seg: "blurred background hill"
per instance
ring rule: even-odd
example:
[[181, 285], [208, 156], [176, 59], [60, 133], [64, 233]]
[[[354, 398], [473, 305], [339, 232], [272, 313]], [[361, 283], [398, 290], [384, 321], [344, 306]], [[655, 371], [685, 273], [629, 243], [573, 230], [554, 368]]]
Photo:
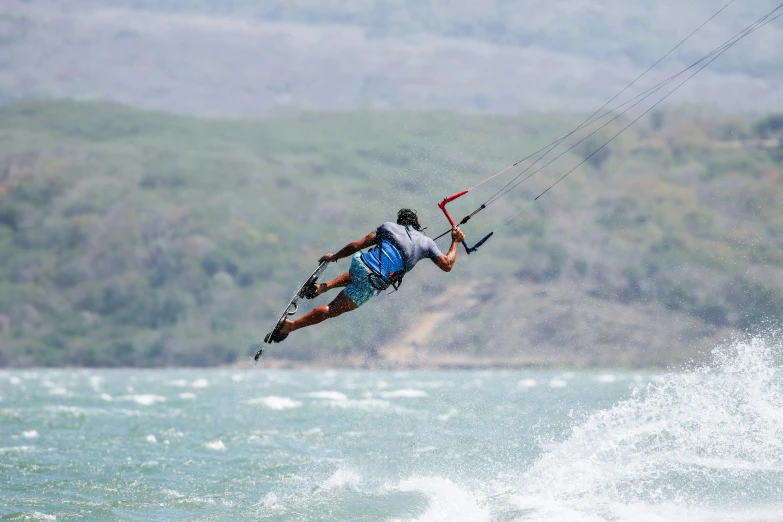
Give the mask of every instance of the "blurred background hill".
[[[67, 365], [208, 365], [233, 363], [247, 356], [319, 256], [369, 232], [404, 206], [416, 208], [434, 236], [446, 228], [436, 202], [564, 135], [723, 5], [711, 0], [688, 2], [493, 1], [127, 0], [5, 0], [0, 15], [0, 366]], [[469, 239], [499, 231], [480, 253], [461, 257], [451, 275], [422, 264], [397, 293], [377, 299], [358, 313], [299, 333], [269, 351], [269, 360], [368, 366], [611, 365], [665, 365], [701, 357], [700, 348], [739, 331], [778, 321], [783, 311], [783, 214], [780, 210], [783, 112], [780, 23], [772, 23], [738, 44], [664, 103], [535, 204], [532, 198], [631, 121], [622, 116], [465, 226]], [[766, 1], [734, 3], [636, 86], [638, 92], [699, 59], [777, 4]], [[455, 216], [471, 210], [509, 179], [504, 177], [453, 204]]]
[[[662, 1], [514, 0], [460, 1], [408, 0], [4, 0], [0, 13], [0, 99], [64, 97], [115, 101], [144, 107], [205, 116], [263, 116], [280, 108], [335, 109], [363, 108], [448, 110], [499, 113], [539, 111], [594, 110], [725, 4], [723, 0]], [[763, 111], [783, 109], [780, 91], [783, 69], [779, 54], [782, 41], [780, 23], [772, 23], [728, 52], [679, 92], [678, 100], [713, 104], [722, 108]], [[778, 4], [773, 0], [734, 3], [658, 67], [648, 81], [665, 77], [700, 58]]]

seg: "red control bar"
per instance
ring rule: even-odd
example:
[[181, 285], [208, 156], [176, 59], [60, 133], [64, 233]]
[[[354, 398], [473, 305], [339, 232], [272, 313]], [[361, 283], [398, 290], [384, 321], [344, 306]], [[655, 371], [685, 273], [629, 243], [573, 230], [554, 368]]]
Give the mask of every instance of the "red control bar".
[[[452, 227], [456, 226], [454, 221], [446, 208], [446, 205], [456, 199], [468, 193], [469, 189], [452, 195], [446, 198], [437, 205], [442, 210]], [[486, 236], [473, 247], [469, 246], [466, 241], [462, 242], [467, 254], [474, 252], [488, 240], [493, 234], [493, 232], [491, 232]], [[483, 203], [481, 207], [462, 220], [461, 224], [465, 223], [474, 215], [486, 207]], [[448, 231], [443, 234], [444, 236]]]
[[444, 213], [450, 223], [454, 228], [455, 224], [447, 209], [446, 210], [446, 205], [456, 199], [468, 193], [470, 191], [467, 190], [454, 194], [446, 198], [437, 205]]

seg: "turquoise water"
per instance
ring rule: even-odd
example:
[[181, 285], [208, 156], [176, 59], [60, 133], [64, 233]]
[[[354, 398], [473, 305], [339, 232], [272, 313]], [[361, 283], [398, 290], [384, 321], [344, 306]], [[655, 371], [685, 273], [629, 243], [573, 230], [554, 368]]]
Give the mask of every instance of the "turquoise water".
[[778, 345], [774, 341], [753, 340], [718, 349], [709, 365], [678, 373], [522, 371], [406, 372], [226, 370], [41, 370], [0, 372], [0, 520], [332, 521], [707, 520], [783, 520], [783, 397]]

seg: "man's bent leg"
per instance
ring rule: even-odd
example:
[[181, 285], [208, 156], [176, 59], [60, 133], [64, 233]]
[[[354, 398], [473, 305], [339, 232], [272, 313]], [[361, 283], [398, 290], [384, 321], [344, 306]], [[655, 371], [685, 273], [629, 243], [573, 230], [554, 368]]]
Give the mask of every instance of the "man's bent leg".
[[302, 317], [294, 321], [286, 321], [281, 330], [281, 334], [288, 334], [296, 330], [319, 323], [323, 321], [340, 315], [346, 312], [357, 309], [359, 307], [342, 291], [330, 304], [318, 307]]
[[321, 284], [317, 284], [316, 287], [317, 295], [320, 295], [334, 288], [345, 287], [351, 284], [351, 278], [349, 272], [346, 272], [332, 280]]

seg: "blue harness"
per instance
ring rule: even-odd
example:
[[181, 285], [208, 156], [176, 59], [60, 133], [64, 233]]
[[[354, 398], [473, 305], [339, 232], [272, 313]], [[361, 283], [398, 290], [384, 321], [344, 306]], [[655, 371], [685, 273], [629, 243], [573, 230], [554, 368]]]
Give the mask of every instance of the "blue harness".
[[405, 271], [404, 260], [399, 250], [388, 240], [379, 239], [377, 245], [361, 255], [362, 260], [372, 273], [368, 276], [371, 286], [380, 291], [385, 290], [391, 285], [396, 291], [401, 284]]

